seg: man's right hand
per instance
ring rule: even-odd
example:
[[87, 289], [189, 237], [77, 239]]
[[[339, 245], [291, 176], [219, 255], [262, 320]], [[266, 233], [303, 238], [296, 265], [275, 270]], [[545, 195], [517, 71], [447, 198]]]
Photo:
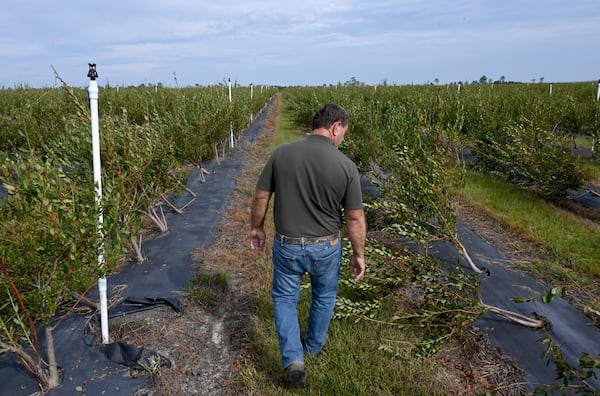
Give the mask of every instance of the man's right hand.
[[265, 245], [265, 234], [263, 229], [261, 228], [253, 228], [251, 231], [251, 247], [253, 250], [256, 249], [263, 249]]

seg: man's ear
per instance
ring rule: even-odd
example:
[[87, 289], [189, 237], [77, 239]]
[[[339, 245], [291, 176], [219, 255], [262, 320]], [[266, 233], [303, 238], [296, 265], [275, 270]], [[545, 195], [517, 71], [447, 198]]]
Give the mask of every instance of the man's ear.
[[339, 134], [337, 127], [341, 127], [341, 121], [337, 121], [333, 123], [332, 132], [334, 136], [335, 136]]

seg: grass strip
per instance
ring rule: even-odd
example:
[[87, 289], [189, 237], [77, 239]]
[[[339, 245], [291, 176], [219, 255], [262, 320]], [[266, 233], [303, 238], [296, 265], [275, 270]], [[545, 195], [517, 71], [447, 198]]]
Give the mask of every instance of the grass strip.
[[487, 214], [506, 224], [518, 232], [526, 235], [538, 243], [546, 247], [557, 257], [569, 265], [576, 271], [588, 276], [595, 277], [600, 277], [600, 226], [590, 221], [579, 218], [539, 198], [534, 194], [517, 186], [498, 179], [473, 172], [467, 172], [462, 196], [472, 205], [484, 210]]
[[285, 111], [285, 105], [283, 102], [281, 108], [282, 110], [279, 115], [276, 126], [276, 132], [274, 142], [274, 148], [282, 144], [288, 143], [294, 141], [299, 140], [304, 137], [304, 133], [296, 126], [292, 122], [289, 113]]
[[[298, 390], [290, 390], [286, 388], [280, 360], [280, 353], [273, 321], [270, 278], [272, 272], [270, 251], [266, 250], [265, 255], [255, 265], [257, 279], [263, 279], [256, 293], [256, 303], [257, 313], [249, 330], [256, 358], [241, 371], [247, 395], [287, 395], [444, 395], [460, 387], [446, 368], [436, 363], [433, 358], [417, 354], [418, 345], [425, 341], [422, 328], [417, 325], [415, 329], [400, 328], [389, 324], [398, 313], [398, 301], [394, 298], [386, 299], [386, 308], [381, 310], [376, 320], [335, 319], [331, 321], [326, 349], [316, 357], [306, 356], [306, 365], [309, 388]], [[305, 133], [292, 124], [282, 102], [274, 146], [302, 138]], [[298, 309], [301, 328], [305, 330], [311, 298], [310, 287], [302, 287]], [[268, 221], [265, 227], [268, 236], [273, 234], [272, 225]], [[347, 263], [342, 263], [343, 271], [347, 271]]]
[[[316, 357], [305, 356], [309, 388], [301, 390], [290, 390], [286, 388], [281, 366], [276, 333], [272, 321], [272, 308], [270, 296], [266, 291], [258, 301], [259, 309], [258, 321], [254, 324], [253, 338], [257, 341], [261, 358], [253, 373], [246, 372], [246, 391], [250, 394], [265, 396], [296, 395], [446, 395], [453, 383], [445, 383], [450, 377], [445, 369], [435, 364], [431, 358], [414, 356], [415, 346], [422, 340], [410, 331], [391, 326], [383, 320], [379, 323], [371, 321], [333, 320], [330, 326], [326, 348]], [[306, 328], [306, 320], [310, 302], [310, 289], [303, 289], [298, 307], [301, 328]], [[382, 319], [390, 319], [392, 312], [382, 313]]]

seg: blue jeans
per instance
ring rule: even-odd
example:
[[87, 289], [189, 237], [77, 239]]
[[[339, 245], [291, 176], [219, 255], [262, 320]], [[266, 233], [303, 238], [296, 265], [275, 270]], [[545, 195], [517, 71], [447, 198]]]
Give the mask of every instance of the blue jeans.
[[[274, 317], [280, 348], [282, 363], [284, 368], [295, 361], [303, 362], [305, 349], [308, 354], [315, 355], [323, 348], [335, 305], [341, 261], [342, 251], [341, 239], [333, 245], [329, 242], [311, 245], [282, 244], [279, 240], [274, 239], [272, 256], [274, 269], [272, 288], [272, 296], [274, 308]], [[300, 295], [301, 279], [304, 273], [309, 273], [312, 289], [312, 296], [307, 329], [303, 346], [301, 340], [297, 309], [297, 305]]]

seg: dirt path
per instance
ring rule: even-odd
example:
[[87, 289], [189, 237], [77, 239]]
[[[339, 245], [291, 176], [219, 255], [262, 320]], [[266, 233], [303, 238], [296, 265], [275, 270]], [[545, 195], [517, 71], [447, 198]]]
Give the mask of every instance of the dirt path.
[[[251, 270], [257, 259], [257, 253], [249, 249], [248, 231], [249, 209], [258, 174], [270, 152], [270, 142], [273, 138], [279, 106], [276, 101], [267, 117], [257, 143], [241, 148], [246, 154], [245, 166], [236, 179], [236, 188], [230, 197], [226, 211], [219, 224], [213, 243], [206, 249], [199, 249], [193, 252], [193, 261], [198, 267], [198, 275], [194, 285], [185, 294], [184, 315], [178, 315], [168, 309], [152, 311], [147, 322], [152, 324], [131, 333], [136, 343], [155, 350], [169, 358], [174, 365], [170, 368], [160, 368], [160, 375], [154, 375], [154, 388], [140, 390], [139, 395], [217, 395], [244, 395], [238, 373], [241, 366], [248, 357], [249, 340], [246, 333], [255, 312], [255, 298], [256, 282], [269, 281], [254, 278], [256, 271]], [[210, 282], [224, 273], [227, 277], [226, 287]]]

